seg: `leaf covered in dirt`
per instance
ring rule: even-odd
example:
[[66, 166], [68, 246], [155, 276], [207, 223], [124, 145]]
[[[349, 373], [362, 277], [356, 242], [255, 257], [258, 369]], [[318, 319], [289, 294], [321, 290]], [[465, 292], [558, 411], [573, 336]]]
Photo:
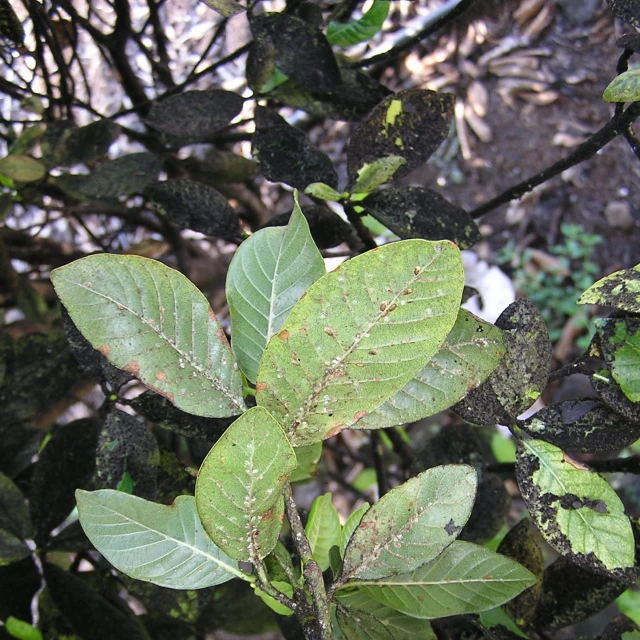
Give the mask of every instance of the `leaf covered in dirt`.
[[215, 11], [221, 14], [225, 18], [230, 18], [237, 14], [246, 10], [244, 6], [234, 0], [202, 0], [205, 4]]
[[273, 182], [283, 182], [302, 191], [311, 183], [322, 182], [335, 188], [338, 184], [338, 178], [332, 163], [326, 154], [313, 146], [304, 132], [290, 125], [276, 113], [262, 107], [256, 107], [256, 130], [252, 139], [252, 155], [256, 158], [265, 177]]
[[208, 235], [221, 238], [237, 244], [243, 240], [237, 215], [225, 197], [214, 188], [202, 183], [186, 179], [172, 179], [164, 181], [155, 182], [147, 187], [144, 195], [158, 207], [159, 211], [171, 222], [182, 229], [190, 229]]
[[155, 180], [162, 167], [163, 162], [161, 157], [153, 153], [141, 152], [120, 157], [113, 160], [109, 160], [91, 171], [88, 175], [80, 174], [63, 174], [54, 178], [54, 184], [71, 197], [81, 200], [116, 202], [119, 197], [143, 192], [146, 187]]
[[640, 26], [640, 0], [607, 0], [607, 3], [616, 17], [625, 22], [633, 26], [638, 27]]
[[481, 237], [476, 223], [467, 212], [432, 190], [422, 187], [406, 187], [402, 188], [390, 188], [376, 191], [367, 197], [362, 204], [367, 212], [401, 238], [423, 238], [429, 240], [451, 240], [463, 249], [471, 248]]
[[504, 605], [505, 610], [513, 620], [518, 620], [521, 626], [526, 626], [534, 617], [542, 590], [542, 579], [545, 569], [544, 557], [537, 541], [537, 537], [529, 519], [524, 519], [509, 530], [498, 547], [497, 552], [513, 559], [526, 568], [537, 578], [537, 582], [528, 589]]
[[532, 303], [525, 298], [520, 298], [504, 310], [496, 322], [496, 326], [501, 329], [507, 352], [498, 366], [484, 383], [469, 393], [453, 410], [467, 420], [477, 424], [512, 424], [519, 415], [534, 403], [546, 386], [550, 368], [552, 352], [546, 324], [540, 313]]
[[41, 543], [53, 528], [60, 524], [69, 516], [75, 505], [75, 490], [87, 488], [96, 468], [96, 448], [98, 436], [99, 421], [90, 419], [80, 419], [58, 427], [53, 432], [45, 447], [40, 453], [38, 463], [35, 467], [30, 490], [30, 510], [36, 533], [36, 540]]
[[625, 417], [629, 421], [635, 423], [640, 423], [640, 403], [629, 400], [613, 377], [611, 370], [608, 368], [603, 368], [591, 374], [590, 378], [593, 388], [603, 402], [614, 411]]
[[202, 91], [196, 90], [183, 92], [158, 101], [154, 101], [145, 121], [150, 126], [170, 136], [177, 138], [184, 144], [207, 141], [218, 131], [229, 123], [241, 110], [245, 100], [239, 95], [233, 92], [216, 89]]
[[615, 272], [598, 281], [585, 291], [578, 300], [578, 304], [596, 304], [614, 307], [632, 313], [640, 313], [640, 264], [632, 268]]
[[341, 83], [340, 71], [331, 47], [324, 34], [314, 25], [298, 17], [283, 13], [269, 13], [251, 17], [249, 21], [254, 40], [273, 51], [273, 60], [280, 71], [293, 80], [301, 87], [315, 91], [328, 92]]
[[351, 183], [355, 183], [358, 172], [363, 165], [387, 156], [399, 156], [405, 158], [406, 163], [395, 175], [396, 180], [403, 177], [422, 164], [432, 155], [448, 134], [453, 115], [454, 95], [419, 89], [409, 89], [390, 95], [374, 108], [353, 132], [347, 152], [348, 175]]
[[592, 453], [621, 450], [640, 438], [640, 423], [633, 423], [616, 414], [607, 406], [601, 402], [592, 398], [562, 401], [544, 408], [523, 422], [519, 422], [519, 427], [533, 437], [543, 439], [567, 451]]
[[538, 528], [548, 543], [560, 553], [582, 567], [621, 579], [634, 575], [635, 551], [634, 537], [630, 522], [624, 511], [624, 506], [614, 490], [603, 478], [584, 465], [572, 459], [559, 448], [542, 440], [522, 439], [517, 451], [516, 475], [522, 497]]
[[4, 0], [0, 5], [0, 35], [18, 45], [23, 43], [25, 34], [20, 18], [16, 14], [8, 0]]
[[564, 628], [591, 617], [612, 603], [629, 585], [623, 581], [590, 571], [576, 564], [570, 558], [560, 557], [545, 569], [542, 581], [539, 601], [532, 621], [536, 629], [547, 631]]

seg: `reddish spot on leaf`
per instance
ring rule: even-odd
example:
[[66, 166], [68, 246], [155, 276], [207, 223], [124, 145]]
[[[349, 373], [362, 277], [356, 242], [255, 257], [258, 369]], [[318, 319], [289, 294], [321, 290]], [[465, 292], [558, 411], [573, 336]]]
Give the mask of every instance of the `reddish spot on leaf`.
[[289, 331], [285, 329], [278, 333], [278, 338], [283, 341], [288, 341], [289, 337], [290, 337], [290, 333]]
[[338, 424], [331, 429], [327, 432], [325, 434], [324, 439], [326, 439], [333, 436], [338, 434], [339, 433], [343, 430], [347, 428], [347, 425], [343, 424]]
[[[227, 338], [225, 333], [222, 327], [221, 327], [217, 330], [216, 335], [217, 339], [223, 344], [228, 344]], [[214, 320], [215, 319], [215, 315], [213, 315]]]
[[367, 411], [359, 410], [361, 411], [357, 411], [354, 415], [354, 422], [356, 422], [368, 415], [368, 412]]
[[98, 350], [105, 356], [108, 357], [110, 352], [110, 347], [107, 345], [101, 345]]
[[262, 522], [269, 521], [273, 520], [274, 514], [274, 509], [273, 507], [261, 515], [260, 519]]
[[299, 331], [299, 333], [303, 335], [307, 335], [308, 333], [307, 329], [305, 328], [300, 328]]
[[579, 470], [588, 471], [590, 470], [588, 466], [572, 458], [563, 452], [563, 461], [569, 464], [575, 468]]
[[329, 327], [325, 327], [324, 330], [324, 332], [328, 335], [333, 338], [336, 338], [337, 336], [337, 332], [333, 329]]
[[126, 371], [134, 375], [135, 376], [139, 376], [140, 372], [140, 366], [138, 362], [136, 361], [131, 361], [122, 368]]
[[160, 381], [163, 382], [167, 380], [167, 376], [166, 372], [160, 370], [156, 373], [155, 378]]
[[210, 306], [208, 309], [208, 314], [210, 318], [211, 319], [217, 321], [217, 318], [214, 312]]
[[263, 382], [257, 382], [256, 387], [256, 392], [260, 393], [266, 390], [268, 386], [267, 383]]

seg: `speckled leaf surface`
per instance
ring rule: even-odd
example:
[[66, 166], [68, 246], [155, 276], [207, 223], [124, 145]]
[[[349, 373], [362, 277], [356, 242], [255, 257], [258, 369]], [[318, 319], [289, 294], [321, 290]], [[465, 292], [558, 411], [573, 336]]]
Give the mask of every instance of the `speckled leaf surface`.
[[311, 236], [307, 222], [296, 201], [288, 226], [261, 229], [242, 243], [234, 255], [227, 275], [226, 292], [231, 318], [232, 345], [241, 370], [250, 382], [255, 383], [261, 358], [268, 342], [280, 329], [291, 309], [307, 289], [325, 273], [324, 261]]
[[369, 164], [365, 164], [358, 170], [357, 179], [351, 190], [354, 195], [359, 197], [352, 197], [352, 200], [358, 199], [371, 192], [379, 186], [391, 180], [400, 167], [407, 163], [403, 157], [397, 156], [389, 156], [380, 158]]
[[604, 479], [584, 465], [572, 459], [556, 446], [541, 440], [527, 439], [520, 442], [516, 466], [516, 475], [522, 496], [539, 530], [550, 545], [577, 564], [589, 569], [621, 577], [634, 565], [635, 555], [634, 538], [629, 519], [624, 512], [624, 506], [614, 490]]
[[612, 451], [618, 451], [630, 445], [640, 437], [640, 423], [633, 423], [613, 411], [598, 399], [585, 398], [555, 403], [542, 409], [519, 425], [526, 433], [535, 438], [542, 438], [566, 451], [589, 453]]
[[634, 102], [640, 100], [640, 70], [636, 69], [632, 69], [622, 73], [615, 77], [605, 89], [603, 95], [604, 102], [617, 102], [621, 103], [630, 102]]
[[233, 0], [203, 0], [205, 4], [222, 15], [224, 18], [230, 18], [237, 14], [246, 10], [242, 4]]
[[480, 240], [480, 233], [476, 223], [467, 211], [449, 201], [435, 191], [422, 187], [415, 187], [392, 188], [376, 191], [364, 200], [362, 204], [367, 212], [401, 238], [421, 238], [429, 240], [438, 240], [447, 239], [453, 241], [462, 249], [468, 249]]
[[520, 298], [506, 308], [494, 324], [501, 330], [506, 349], [505, 355], [484, 383], [474, 389], [460, 402], [453, 407], [454, 411], [470, 422], [478, 424], [512, 424], [516, 418], [532, 405], [546, 387], [551, 364], [552, 350], [545, 321], [535, 306], [525, 298]]
[[234, 559], [255, 562], [269, 554], [276, 544], [282, 524], [284, 513], [283, 487], [296, 467], [295, 454], [281, 427], [263, 407], [254, 407], [238, 418], [212, 448], [201, 466], [196, 485], [196, 504], [204, 528], [217, 545]]
[[443, 343], [456, 319], [463, 287], [463, 274], [459, 249], [450, 243], [411, 240], [387, 245], [352, 259], [317, 281], [294, 307], [279, 333], [269, 342], [260, 367], [256, 388], [256, 402], [269, 410], [284, 427], [293, 444], [299, 446], [327, 438], [352, 425], [392, 396], [423, 368]]
[[72, 319], [83, 335], [115, 365], [135, 375], [148, 387], [169, 399], [180, 409], [200, 416], [223, 417], [240, 413], [245, 410], [241, 376], [223, 330], [202, 293], [182, 274], [156, 261], [136, 256], [105, 255], [89, 256], [53, 271], [51, 276], [57, 293]]
[[607, 3], [616, 17], [631, 25], [636, 27], [640, 26], [640, 0], [607, 0]]
[[383, 428], [416, 421], [443, 411], [462, 399], [469, 391], [482, 383], [498, 364], [505, 352], [500, 330], [460, 308], [455, 325], [438, 351], [423, 369], [389, 400], [354, 424], [351, 428], [362, 429]]
[[597, 322], [597, 332], [600, 339], [600, 346], [605, 359], [611, 370], [612, 376], [628, 399], [633, 402], [640, 402], [640, 320], [636, 318], [626, 318], [618, 319], [611, 318]]
[[384, 496], [365, 513], [347, 545], [344, 556], [343, 575], [351, 579], [366, 579], [373, 580], [403, 572], [411, 571], [434, 558], [456, 539], [469, 517], [474, 501], [477, 483], [475, 469], [466, 465], [448, 465], [429, 469], [392, 490]]
[[[363, 615], [372, 617], [384, 626], [385, 631], [389, 633], [392, 640], [438, 640], [428, 620], [422, 620], [408, 616], [382, 604], [373, 598], [356, 590], [350, 593], [341, 593], [340, 598], [340, 605], [350, 614], [353, 619], [357, 620]], [[372, 635], [376, 639], [388, 637], [383, 634], [382, 636]]]
[[446, 137], [453, 117], [454, 95], [421, 89], [408, 89], [394, 94], [387, 97], [371, 111], [353, 132], [347, 152], [348, 175], [351, 183], [356, 182], [358, 172], [363, 165], [387, 156], [400, 156], [406, 160], [406, 164], [399, 168], [395, 175], [397, 180], [422, 164], [428, 159]]
[[438, 557], [411, 572], [392, 576], [376, 581], [360, 581], [349, 583], [335, 593], [339, 600], [342, 593], [348, 593], [355, 590], [373, 598], [384, 605], [416, 618], [430, 619], [469, 613], [478, 613], [498, 606], [514, 597], [535, 582], [535, 577], [526, 569], [512, 560], [482, 547], [464, 541], [454, 541]]
[[172, 506], [161, 505], [118, 491], [105, 489], [99, 491], [89, 492], [80, 490], [76, 493], [80, 521], [85, 532], [98, 551], [115, 567], [131, 577], [174, 589], [197, 589], [223, 583], [240, 574], [237, 563], [222, 552], [209, 538], [200, 524], [193, 496], [178, 496]]
[[615, 307], [622, 310], [634, 313], [640, 312], [640, 264], [630, 269], [618, 271], [598, 281], [585, 291], [578, 300], [578, 304], [597, 304]]

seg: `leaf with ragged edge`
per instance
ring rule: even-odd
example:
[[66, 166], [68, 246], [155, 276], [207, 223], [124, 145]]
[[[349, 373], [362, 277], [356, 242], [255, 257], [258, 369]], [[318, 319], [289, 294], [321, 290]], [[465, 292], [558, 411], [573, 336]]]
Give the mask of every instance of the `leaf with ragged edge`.
[[173, 179], [151, 183], [145, 190], [144, 195], [157, 206], [161, 214], [174, 224], [184, 229], [189, 229], [220, 238], [239, 244], [242, 240], [242, 235], [237, 214], [223, 195], [211, 186], [187, 179]]
[[413, 422], [445, 410], [460, 400], [472, 389], [481, 384], [499, 363], [504, 351], [500, 330], [494, 326], [481, 320], [466, 310], [460, 308], [455, 325], [438, 351], [425, 367], [397, 393], [390, 399], [351, 426], [356, 429], [368, 429], [383, 428]]
[[341, 47], [347, 47], [370, 40], [381, 28], [388, 14], [389, 8], [389, 1], [374, 0], [370, 8], [360, 19], [346, 23], [333, 21], [330, 21], [327, 26], [327, 39], [333, 45]]
[[532, 623], [533, 627], [542, 631], [561, 629], [589, 618], [612, 603], [629, 585], [623, 581], [604, 575], [595, 573], [579, 566], [566, 557], [559, 557], [545, 569], [541, 584], [539, 600]]
[[469, 213], [434, 191], [423, 187], [405, 187], [380, 190], [366, 197], [362, 204], [366, 212], [374, 217], [401, 238], [422, 238], [430, 240], [449, 239], [463, 249], [469, 248], [480, 240], [480, 233], [477, 225]]
[[364, 198], [368, 194], [379, 186], [391, 180], [400, 167], [406, 164], [406, 160], [398, 156], [387, 156], [389, 157], [380, 158], [369, 164], [364, 164], [358, 171], [358, 176], [356, 181], [351, 190], [353, 195], [349, 198], [353, 201], [358, 201]]
[[269, 410], [284, 427], [295, 447], [330, 437], [354, 424], [393, 395], [424, 367], [442, 344], [455, 322], [463, 287], [463, 275], [459, 249], [450, 243], [410, 240], [390, 244], [351, 259], [316, 282], [294, 307], [279, 333], [268, 343], [260, 366], [256, 388], [256, 402]]
[[263, 407], [253, 407], [238, 418], [212, 448], [201, 466], [196, 485], [196, 503], [203, 526], [212, 539], [229, 555], [238, 560], [250, 561], [255, 563], [269, 554], [276, 544], [283, 520], [284, 510], [283, 487], [296, 467], [295, 454], [281, 427]]
[[223, 583], [235, 577], [245, 577], [239, 569], [236, 562], [227, 556], [211, 541], [200, 523], [196, 510], [195, 499], [191, 496], [178, 496], [172, 506], [166, 506], [147, 501], [141, 498], [110, 489], [89, 492], [81, 490], [76, 492], [80, 522], [89, 539], [99, 552], [115, 567], [130, 577], [151, 582], [157, 585], [177, 589], [197, 589]]
[[516, 466], [516, 475], [523, 499], [541, 533], [550, 545], [577, 564], [588, 569], [616, 576], [623, 576], [633, 567], [635, 558], [634, 537], [628, 517], [624, 514], [624, 506], [614, 490], [603, 478], [584, 465], [571, 459], [560, 448], [541, 440], [528, 439], [520, 441]]
[[170, 136], [174, 136], [185, 144], [208, 140], [216, 132], [227, 125], [241, 110], [245, 100], [236, 93], [223, 90], [215, 89], [213, 90], [195, 90], [183, 92], [152, 103], [151, 108], [145, 120], [148, 125]]
[[598, 321], [596, 329], [600, 340], [600, 347], [614, 379], [619, 385], [626, 397], [633, 402], [640, 402], [640, 320], [636, 318], [626, 318], [620, 319], [610, 318]]
[[10, 178], [15, 181], [28, 183], [40, 180], [46, 175], [46, 167], [39, 161], [27, 155], [17, 155], [13, 154], [0, 159], [0, 173]]
[[331, 493], [327, 493], [316, 498], [313, 503], [310, 511], [305, 530], [315, 560], [323, 571], [327, 570], [330, 565], [329, 553], [331, 548], [340, 545], [342, 533], [342, 528], [338, 513], [331, 499]]
[[310, 184], [321, 182], [333, 187], [338, 187], [338, 178], [333, 164], [328, 156], [313, 145], [303, 131], [290, 125], [276, 113], [258, 105], [255, 112], [256, 130], [252, 138], [252, 154], [259, 164], [263, 174], [268, 180], [285, 183], [302, 191]]
[[358, 172], [362, 166], [387, 156], [400, 156], [406, 160], [406, 164], [399, 168], [394, 177], [398, 179], [408, 174], [427, 160], [447, 136], [453, 116], [454, 95], [419, 89], [410, 89], [401, 91], [387, 97], [371, 111], [353, 132], [347, 152], [347, 161], [350, 183], [356, 183]]
[[386, 639], [390, 637], [393, 640], [436, 640], [437, 638], [429, 622], [408, 616], [389, 607], [381, 605], [377, 600], [354, 589], [351, 593], [340, 593], [340, 607], [345, 609], [353, 619], [359, 620], [364, 615], [366, 620], [373, 618], [384, 626], [384, 630], [391, 636], [384, 635], [380, 636], [372, 635], [377, 640], [378, 637]]
[[615, 272], [599, 280], [583, 293], [579, 299], [577, 304], [597, 304], [615, 307], [622, 310], [634, 313], [640, 312], [640, 264], [632, 268]]
[[621, 103], [628, 102], [634, 102], [640, 100], [640, 69], [631, 69], [620, 74], [610, 82], [604, 91], [603, 96], [604, 101]]
[[343, 526], [340, 547], [340, 556], [344, 558], [344, 553], [353, 533], [358, 527], [363, 516], [369, 510], [370, 505], [366, 502], [350, 514]]
[[535, 577], [526, 569], [514, 561], [475, 544], [461, 541], [454, 541], [435, 559], [410, 572], [374, 581], [354, 581], [335, 591], [339, 602], [342, 594], [357, 591], [375, 599], [382, 604], [415, 618], [431, 619], [454, 615], [482, 612], [500, 605], [514, 597], [535, 582]]
[[476, 472], [472, 467], [465, 465], [447, 465], [429, 469], [392, 490], [384, 496], [365, 513], [347, 545], [344, 556], [343, 575], [351, 579], [373, 580], [403, 572], [411, 571], [434, 558], [456, 539], [469, 517], [474, 501], [477, 484]]
[[636, 27], [640, 26], [640, 0], [607, 0], [607, 3], [616, 17], [629, 24]]
[[225, 18], [230, 18], [237, 14], [246, 10], [244, 6], [234, 0], [201, 0], [210, 8], [219, 13]]
[[238, 414], [245, 410], [240, 372], [223, 330], [203, 294], [182, 274], [156, 261], [137, 256], [93, 255], [52, 271], [51, 277], [57, 293], [72, 319], [83, 335], [115, 365], [133, 374], [151, 389], [166, 397], [180, 409], [199, 416], [221, 417]]
[[307, 289], [325, 273], [324, 261], [311, 236], [307, 222], [296, 199], [293, 211], [288, 226], [261, 229], [241, 244], [234, 256], [228, 271], [226, 286], [226, 294], [230, 309], [232, 344], [241, 370], [250, 382], [255, 383], [261, 358], [268, 341], [279, 331], [293, 306]]
[[613, 411], [605, 404], [594, 398], [585, 398], [555, 403], [542, 409], [526, 420], [518, 423], [520, 428], [534, 438], [540, 438], [557, 446], [566, 451], [590, 453], [610, 451], [618, 451], [630, 445], [640, 437], [640, 423], [628, 421]]
[[521, 414], [532, 405], [546, 387], [551, 363], [552, 352], [547, 327], [541, 314], [531, 302], [525, 298], [520, 298], [506, 308], [494, 324], [501, 330], [506, 349], [504, 357], [485, 382], [468, 393], [464, 399], [453, 407], [454, 411], [470, 422], [478, 424], [511, 424]]

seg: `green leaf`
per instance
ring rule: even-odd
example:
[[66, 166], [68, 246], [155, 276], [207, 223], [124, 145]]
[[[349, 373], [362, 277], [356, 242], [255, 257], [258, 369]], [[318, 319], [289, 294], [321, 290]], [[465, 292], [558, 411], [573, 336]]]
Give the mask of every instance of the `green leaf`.
[[43, 637], [40, 631], [26, 622], [18, 619], [10, 615], [6, 620], [4, 626], [7, 633], [13, 637], [22, 640], [42, 640]]
[[569, 458], [561, 449], [541, 440], [526, 439], [520, 443], [516, 468], [516, 473], [522, 496], [539, 530], [550, 545], [579, 565], [592, 570], [624, 575], [624, 570], [633, 567], [635, 558], [634, 538], [629, 519], [625, 514], [622, 502], [610, 485], [600, 476], [583, 465]]
[[511, 618], [504, 612], [502, 608], [494, 608], [480, 614], [480, 621], [486, 629], [490, 629], [502, 627], [506, 629], [515, 636], [527, 639], [529, 636], [520, 630]]
[[354, 195], [350, 198], [353, 201], [361, 200], [365, 194], [368, 194], [379, 186], [389, 181], [394, 175], [400, 167], [406, 164], [406, 160], [399, 156], [386, 156], [388, 157], [380, 158], [371, 163], [365, 163], [358, 171], [358, 176], [356, 181], [351, 190]]
[[498, 606], [509, 600], [534, 583], [536, 578], [516, 562], [482, 547], [464, 541], [454, 541], [438, 557], [411, 572], [392, 576], [380, 580], [348, 583], [336, 592], [339, 602], [342, 594], [355, 590], [373, 598], [384, 605], [416, 618], [433, 619], [447, 616], [481, 612]]
[[455, 322], [463, 288], [463, 274], [459, 250], [452, 243], [411, 240], [386, 245], [350, 260], [317, 281], [294, 307], [279, 333], [268, 344], [261, 363], [256, 388], [256, 402], [269, 410], [285, 428], [293, 444], [299, 446], [327, 438], [352, 425], [392, 396], [423, 368], [440, 347]]
[[462, 399], [469, 391], [483, 382], [499, 363], [505, 352], [500, 330], [494, 326], [481, 320], [466, 310], [460, 308], [456, 322], [440, 349], [422, 370], [391, 398], [352, 426], [357, 429], [378, 429], [413, 422], [443, 411]]
[[19, 487], [5, 473], [0, 473], [0, 530], [3, 529], [13, 534], [20, 539], [30, 538], [33, 534], [33, 527], [26, 499]]
[[473, 505], [477, 483], [475, 469], [466, 465], [435, 466], [393, 489], [384, 496], [365, 513], [347, 545], [344, 556], [343, 575], [352, 578], [373, 580], [396, 574], [413, 570], [434, 558], [456, 539], [469, 517]]
[[[393, 640], [438, 640], [428, 620], [422, 620], [405, 615], [389, 607], [381, 605], [377, 600], [356, 590], [350, 593], [340, 593], [340, 603], [355, 620], [362, 619], [363, 613], [366, 619], [372, 617], [383, 625], [385, 630]], [[390, 637], [384, 634], [375, 636], [375, 630], [372, 630], [371, 635], [374, 639]]]
[[305, 188], [304, 193], [310, 196], [322, 199], [322, 200], [339, 202], [344, 198], [343, 194], [337, 191], [328, 185], [320, 182], [316, 182], [309, 185]]
[[331, 499], [331, 493], [327, 493], [316, 498], [312, 505], [305, 529], [314, 558], [323, 572], [330, 567], [330, 549], [334, 546], [339, 546], [341, 542], [342, 528], [338, 513]]
[[234, 256], [227, 275], [226, 292], [231, 318], [232, 345], [241, 370], [250, 381], [255, 383], [261, 358], [269, 340], [279, 331], [294, 305], [308, 288], [325, 273], [324, 261], [311, 236], [308, 224], [296, 200], [294, 209], [287, 227], [266, 228], [258, 231], [241, 244]]
[[322, 456], [322, 442], [317, 442], [313, 444], [301, 447], [294, 448], [296, 456], [297, 464], [296, 470], [290, 476], [290, 483], [294, 483], [305, 482], [311, 479], [317, 473], [319, 462]]
[[383, 623], [372, 615], [363, 611], [346, 610], [341, 607], [336, 611], [336, 619], [344, 637], [347, 640], [392, 640], [393, 636], [386, 628]]
[[31, 551], [24, 541], [9, 531], [5, 529], [0, 528], [0, 567], [12, 564], [31, 555]]
[[633, 402], [640, 402], [640, 320], [633, 318], [616, 319], [610, 318], [598, 322], [597, 331], [600, 341], [601, 350], [607, 363], [609, 364], [613, 378], [619, 385], [626, 397]]
[[640, 312], [640, 264], [630, 269], [618, 271], [599, 280], [583, 293], [579, 299], [577, 304], [597, 304], [615, 307], [622, 310], [634, 313]]
[[341, 557], [344, 557], [344, 553], [353, 533], [358, 527], [363, 516], [369, 510], [370, 505], [366, 502], [357, 509], [351, 513], [344, 525], [342, 531], [342, 536], [340, 546], [340, 553]]
[[46, 174], [46, 168], [41, 162], [27, 155], [8, 155], [0, 160], [0, 173], [18, 182], [34, 182], [42, 179]]
[[328, 41], [333, 45], [341, 47], [347, 47], [370, 40], [381, 28], [388, 14], [390, 3], [385, 0], [375, 0], [368, 11], [358, 20], [346, 23], [334, 21], [328, 22], [326, 34]]
[[99, 552], [116, 568], [131, 577], [165, 587], [179, 589], [198, 589], [223, 583], [235, 577], [247, 578], [239, 570], [236, 562], [228, 557], [209, 539], [201, 525], [196, 510], [195, 499], [191, 496], [178, 496], [172, 506], [159, 505], [131, 495], [108, 489], [91, 492], [80, 490], [76, 492], [80, 522], [89, 539]]
[[628, 589], [616, 599], [616, 604], [621, 613], [630, 618], [638, 625], [640, 625], [640, 592], [636, 589]]
[[[256, 595], [273, 611], [278, 615], [289, 616], [293, 615], [295, 612], [285, 605], [281, 604], [278, 600], [265, 592], [259, 588], [253, 582], [252, 587]], [[292, 598], [294, 589], [292, 585], [286, 582], [280, 581], [271, 581], [270, 584], [280, 592]]]
[[620, 74], [610, 82], [604, 91], [603, 96], [604, 101], [620, 103], [629, 102], [634, 102], [640, 100], [640, 69], [631, 69]]
[[116, 366], [133, 374], [151, 389], [161, 394], [182, 410], [199, 416], [218, 417], [236, 415], [245, 410], [241, 376], [223, 330], [203, 294], [182, 274], [156, 261], [137, 256], [95, 255], [84, 258], [53, 271], [51, 275], [57, 293], [72, 319], [84, 336]]
[[283, 487], [296, 466], [295, 454], [281, 427], [263, 407], [254, 407], [238, 418], [212, 448], [201, 465], [196, 485], [196, 503], [204, 528], [210, 536], [227, 554], [236, 559], [256, 563], [270, 553], [278, 539], [284, 515]]

